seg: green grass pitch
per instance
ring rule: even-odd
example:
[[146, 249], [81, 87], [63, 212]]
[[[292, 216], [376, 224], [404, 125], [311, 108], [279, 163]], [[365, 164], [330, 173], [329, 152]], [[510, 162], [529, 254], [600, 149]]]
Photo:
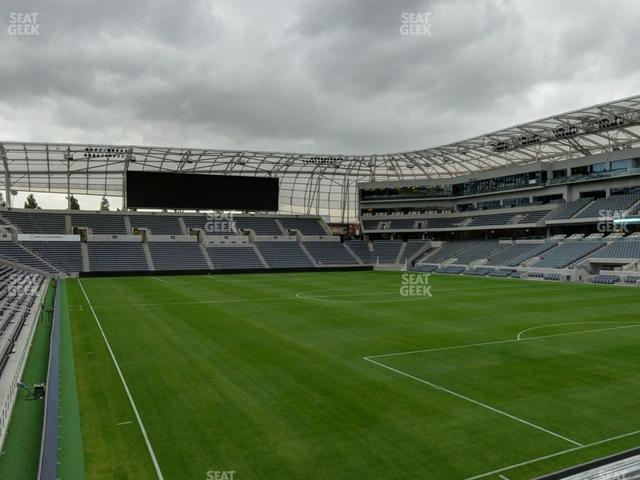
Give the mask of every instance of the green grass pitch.
[[629, 288], [451, 276], [430, 276], [432, 298], [400, 296], [402, 274], [389, 272], [306, 273], [104, 278], [67, 280], [85, 466], [87, 479], [154, 479], [160, 471], [166, 480], [221, 478], [222, 472], [234, 471], [234, 480], [265, 479], [527, 479], [632, 447], [640, 443], [640, 300], [637, 289]]

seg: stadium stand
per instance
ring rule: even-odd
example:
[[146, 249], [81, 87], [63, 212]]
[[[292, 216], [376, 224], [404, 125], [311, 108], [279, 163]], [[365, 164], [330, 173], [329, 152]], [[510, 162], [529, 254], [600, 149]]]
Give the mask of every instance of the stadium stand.
[[0, 375], [3, 372], [16, 341], [24, 326], [29, 310], [34, 305], [37, 293], [42, 281], [41, 276], [2, 266], [0, 272], [0, 290], [1, 294], [0, 305], [2, 309], [0, 316]]
[[580, 198], [580, 199], [570, 202], [565, 203], [560, 206], [549, 215], [545, 220], [555, 220], [570, 219], [580, 211], [592, 202], [592, 198]]
[[395, 219], [391, 220], [390, 229], [395, 230], [410, 230], [414, 229], [414, 226], [416, 222], [416, 219]]
[[94, 214], [80, 213], [80, 214], [71, 214], [72, 227], [86, 227], [90, 228], [94, 234], [126, 234], [127, 232], [123, 216], [115, 214]]
[[283, 217], [279, 219], [281, 224], [285, 229], [292, 230], [299, 230], [304, 235], [327, 236], [327, 233], [319, 222], [317, 218], [306, 218], [302, 217], [298, 218], [287, 218]]
[[141, 242], [117, 241], [113, 242], [103, 241], [92, 241], [87, 243], [91, 272], [144, 271], [148, 271], [149, 268]]
[[440, 263], [452, 258], [457, 257], [458, 254], [463, 252], [468, 249], [473, 247], [479, 243], [479, 241], [471, 240], [469, 241], [457, 241], [445, 243], [440, 249], [424, 258], [428, 263]]
[[31, 251], [20, 245], [14, 242], [4, 241], [0, 241], [0, 258], [22, 265], [28, 268], [33, 268], [50, 275], [54, 275], [60, 272], [52, 266], [36, 255]]
[[427, 219], [427, 228], [433, 229], [436, 228], [443, 228], [441, 229], [458, 227], [461, 224], [468, 220], [468, 217], [445, 217], [441, 218], [431, 218]]
[[516, 223], [520, 224], [529, 223], [536, 223], [540, 221], [549, 214], [553, 210], [540, 210], [538, 211], [534, 211], [525, 213], [517, 219]]
[[369, 249], [369, 244], [367, 241], [357, 240], [353, 240], [345, 242], [346, 244], [359, 258], [363, 263], [371, 263], [372, 259], [371, 255], [371, 251]]
[[247, 269], [263, 269], [264, 267], [252, 246], [208, 246], [206, 250], [212, 262], [215, 269], [224, 270]]
[[493, 277], [504, 278], [511, 276], [515, 271], [516, 270], [504, 269], [497, 269], [490, 271], [487, 276]]
[[156, 271], [187, 270], [208, 270], [208, 265], [198, 244], [194, 242], [149, 242], [148, 244], [154, 266]]
[[290, 241], [275, 241], [273, 242], [256, 242], [257, 247], [270, 268], [290, 268], [313, 267], [313, 265], [298, 243]]
[[539, 244], [513, 244], [502, 250], [495, 252], [488, 257], [488, 264], [499, 266], [518, 266], [523, 262], [531, 258], [539, 255], [545, 251], [556, 245], [552, 241]]
[[486, 276], [490, 273], [494, 271], [494, 269], [486, 267], [477, 267], [473, 268], [470, 268], [463, 272], [463, 275], [478, 276]]
[[69, 274], [76, 272], [80, 272], [84, 271], [81, 244], [79, 241], [24, 241], [22, 244], [62, 272]]
[[318, 265], [353, 265], [358, 263], [356, 259], [352, 256], [342, 243], [338, 242], [327, 242], [319, 241], [317, 242], [304, 242], [304, 245], [307, 250], [315, 259]]
[[585, 241], [566, 242], [556, 246], [540, 255], [540, 260], [532, 266], [538, 268], [563, 268], [573, 264], [593, 252], [601, 248], [606, 243], [595, 241]]
[[377, 229], [380, 222], [381, 221], [375, 220], [365, 220], [362, 222], [364, 230], [375, 230]]
[[283, 235], [285, 234], [276, 222], [275, 218], [263, 217], [259, 217], [241, 217], [235, 218], [235, 222], [237, 229], [251, 229], [258, 235]]
[[438, 269], [438, 265], [436, 264], [419, 264], [421, 265], [417, 265], [415, 269], [416, 271], [425, 272], [430, 273], [428, 272], [433, 272]]
[[187, 229], [200, 229], [204, 231], [206, 235], [228, 235], [235, 234], [234, 225], [235, 221], [231, 218], [226, 218], [216, 219], [203, 213], [199, 215], [183, 215], [182, 218]]
[[373, 249], [372, 260], [375, 263], [395, 263], [401, 249], [403, 242], [395, 240], [381, 240], [372, 242]]
[[556, 281], [560, 281], [563, 279], [562, 278], [561, 274], [557, 273], [547, 273], [543, 275], [543, 279], [546, 280]]
[[[198, 214], [71, 212], [67, 213], [17, 210], [1, 210], [3, 222], [34, 232], [52, 231], [65, 232], [65, 225], [86, 226], [92, 230], [84, 241], [27, 240], [19, 242], [4, 241], [0, 248], [0, 257], [50, 275], [73, 274], [87, 270], [92, 272], [201, 270], [214, 269], [310, 268], [324, 266], [354, 266], [360, 264], [404, 264], [424, 250], [427, 240], [347, 240], [343, 243], [328, 241], [278, 241], [257, 237], [244, 240], [247, 244], [231, 240], [226, 244], [210, 245], [205, 248], [203, 238], [193, 236], [193, 242], [186, 242], [181, 239], [156, 241], [107, 241], [102, 237], [93, 239], [90, 235], [126, 235], [129, 224], [133, 230], [144, 227], [153, 235], [173, 236], [186, 234], [183, 227], [202, 229], [204, 235], [241, 235], [241, 229], [251, 229], [259, 236], [282, 237], [294, 229], [304, 235], [328, 236], [321, 217], [303, 216], [239, 216], [221, 223], [227, 229], [215, 230], [208, 227], [212, 220], [207, 214]], [[419, 259], [422, 266], [452, 263], [456, 265], [476, 265], [469, 275], [512, 276], [509, 268], [500, 269], [500, 273], [484, 267], [502, 267], [567, 268], [588, 257], [607, 259], [640, 259], [640, 243], [636, 234], [625, 237], [623, 233], [586, 232], [570, 234], [556, 234], [545, 241], [513, 243], [490, 240], [456, 240], [445, 242]], [[560, 205], [556, 210], [542, 209], [521, 213], [506, 212], [466, 217], [437, 217], [426, 220], [437, 225], [464, 223], [469, 226], [490, 228], [499, 224], [536, 223], [543, 219], [570, 216], [577, 212], [585, 216], [594, 208], [614, 209], [633, 206], [640, 196], [637, 192], [595, 200], [587, 198]], [[400, 230], [415, 225], [415, 219], [386, 220]]]
[[613, 285], [619, 282], [620, 282], [620, 277], [613, 275], [594, 275], [594, 276], [590, 278], [592, 283]]
[[22, 233], [43, 234], [66, 234], [66, 214], [50, 212], [41, 212], [37, 213], [33, 212], [17, 211], [1, 211], [1, 216], [10, 223], [16, 226]]
[[499, 252], [507, 247], [507, 245], [500, 245], [496, 240], [489, 240], [480, 242], [477, 244], [456, 254], [456, 263], [467, 264], [486, 258], [493, 253]]
[[159, 215], [131, 215], [129, 218], [133, 229], [140, 228], [145, 228], [149, 229], [152, 235], [182, 235], [183, 232], [179, 222], [179, 218], [175, 216]]
[[437, 273], [455, 274], [459, 274], [465, 271], [465, 267], [461, 266], [449, 265], [449, 266], [438, 268], [434, 271]]
[[404, 263], [411, 260], [427, 245], [427, 241], [423, 240], [407, 240], [405, 250], [401, 254], [400, 263]]
[[467, 226], [495, 226], [509, 224], [514, 218], [517, 215], [513, 213], [501, 213], [499, 214], [494, 214], [484, 215], [473, 217], [471, 221]]
[[40, 306], [39, 298], [44, 294], [45, 282], [45, 277], [39, 274], [25, 271], [0, 263], [0, 444], [3, 444], [7, 433], [12, 406], [17, 394], [18, 386], [22, 374]]
[[592, 256], [600, 258], [623, 258], [636, 259], [640, 258], [640, 242], [636, 240], [621, 240], [608, 244]]
[[620, 214], [630, 209], [634, 204], [640, 200], [640, 194], [638, 193], [631, 194], [613, 195], [609, 197], [597, 199], [584, 210], [579, 213], [575, 218], [592, 218], [601, 217], [603, 211], [608, 212], [620, 212]]

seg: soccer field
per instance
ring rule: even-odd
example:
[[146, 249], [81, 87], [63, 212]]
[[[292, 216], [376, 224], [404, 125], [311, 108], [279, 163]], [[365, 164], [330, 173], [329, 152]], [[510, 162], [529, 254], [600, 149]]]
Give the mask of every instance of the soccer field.
[[[430, 276], [432, 297], [400, 296], [401, 274], [389, 272], [307, 273], [105, 278], [66, 280], [77, 383], [86, 479], [205, 479], [233, 470], [235, 479], [526, 479], [639, 445], [640, 439], [640, 337], [639, 296], [632, 288], [451, 276]], [[64, 458], [65, 438], [60, 439]]]

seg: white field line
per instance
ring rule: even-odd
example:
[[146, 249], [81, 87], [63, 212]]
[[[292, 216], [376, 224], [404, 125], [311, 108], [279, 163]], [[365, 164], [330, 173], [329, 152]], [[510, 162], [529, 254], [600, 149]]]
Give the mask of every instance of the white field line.
[[[179, 305], [202, 304], [233, 303], [243, 303], [255, 301], [280, 301], [290, 299], [290, 296], [282, 297], [272, 297], [244, 298], [223, 299], [213, 300], [168, 302], [148, 303], [124, 304], [100, 305], [93, 306], [97, 309], [102, 308], [118, 308], [141, 307], [147, 307]], [[483, 291], [483, 294], [490, 294], [491, 292], [486, 292], [480, 288], [467, 288], [463, 289], [437, 289], [440, 293], [467, 291]], [[310, 292], [306, 291], [304, 292], [299, 292], [296, 295], [297, 298], [310, 300], [312, 298], [305, 298], [298, 295]], [[69, 308], [82, 308], [82, 305], [70, 305]], [[332, 300], [324, 299], [314, 299], [315, 300], [329, 302], [333, 302]], [[425, 297], [414, 297], [417, 299], [423, 300]], [[333, 303], [350, 303], [346, 302], [336, 301]]]
[[520, 467], [563, 455], [569, 453], [596, 446], [606, 443], [632, 436], [640, 434], [640, 430], [630, 432], [584, 445], [557, 452], [525, 461], [507, 466], [488, 472], [483, 473], [475, 476], [466, 478], [465, 480], [476, 480]]
[[83, 293], [91, 310], [112, 359], [124, 388], [134, 413], [143, 436], [154, 466], [159, 480], [164, 480], [162, 473], [155, 454], [150, 442], [141, 418], [125, 379], [116, 358], [90, 300], [80, 280], [78, 278], [78, 282]]
[[263, 298], [239, 299], [214, 300], [192, 301], [166, 302], [150, 303], [123, 304], [101, 305], [94, 306], [96, 308], [118, 308], [141, 307], [147, 307], [180, 305], [203, 304], [233, 303], [243, 303], [253, 301], [273, 301], [277, 300], [280, 301], [284, 298], [268, 297], [261, 297]]
[[384, 368], [427, 385], [437, 390], [442, 391], [456, 397], [469, 402], [506, 417], [548, 434], [555, 437], [570, 443], [578, 447], [583, 447], [581, 443], [528, 421], [510, 414], [506, 412], [474, 399], [441, 386], [399, 370], [371, 359], [371, 357], [364, 357], [365, 360]]
[[121, 426], [131, 424], [134, 422], [130, 421], [124, 421], [122, 422], [116, 423], [116, 426]]
[[[333, 303], [345, 303], [349, 304], [356, 303], [360, 303], [362, 302], [343, 300], [334, 300], [331, 298], [346, 297], [371, 296], [380, 296], [381, 292], [367, 293], [360, 293], [337, 295], [332, 295], [329, 297], [306, 297], [302, 295], [307, 292], [297, 292], [295, 297], [302, 300], [306, 300]], [[384, 300], [367, 300], [361, 303], [383, 303], [402, 302], [422, 300], [430, 297], [426, 296], [400, 297], [396, 296], [397, 297]], [[399, 292], [394, 292], [394, 295], [399, 295]]]
[[624, 322], [607, 321], [603, 322], [577, 322], [557, 323], [547, 324], [528, 328], [519, 332], [516, 337], [518, 340], [522, 340], [522, 335], [531, 331], [545, 328], [549, 327], [560, 326], [587, 325], [601, 324], [616, 325], [620, 325], [624, 324], [628, 325], [629, 322]]
[[559, 337], [582, 334], [618, 330], [640, 327], [640, 323], [634, 323], [634, 324], [596, 329], [583, 330], [572, 332], [545, 335], [521, 338], [516, 338], [468, 344], [457, 345], [453, 346], [399, 352], [386, 354], [376, 355], [365, 357], [367, 359], [406, 355], [442, 351], [461, 349], [475, 347], [510, 343], [521, 342], [536, 340]]
[[168, 284], [170, 283], [165, 280], [158, 277], [151, 277], [154, 279], [160, 282], [167, 284]]

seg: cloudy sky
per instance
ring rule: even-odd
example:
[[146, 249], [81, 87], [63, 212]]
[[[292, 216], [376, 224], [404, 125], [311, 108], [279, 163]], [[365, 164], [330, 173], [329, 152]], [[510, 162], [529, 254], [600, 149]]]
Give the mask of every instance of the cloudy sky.
[[[638, 93], [640, 89], [640, 1], [611, 1], [532, 1], [294, 0], [95, 1], [4, 0], [0, 5], [0, 20], [4, 33], [0, 35], [0, 140], [88, 142], [334, 153], [369, 153], [399, 151], [438, 145], [559, 112]], [[37, 36], [10, 35], [17, 14], [37, 12]], [[429, 12], [425, 35], [402, 35], [403, 18]]]

